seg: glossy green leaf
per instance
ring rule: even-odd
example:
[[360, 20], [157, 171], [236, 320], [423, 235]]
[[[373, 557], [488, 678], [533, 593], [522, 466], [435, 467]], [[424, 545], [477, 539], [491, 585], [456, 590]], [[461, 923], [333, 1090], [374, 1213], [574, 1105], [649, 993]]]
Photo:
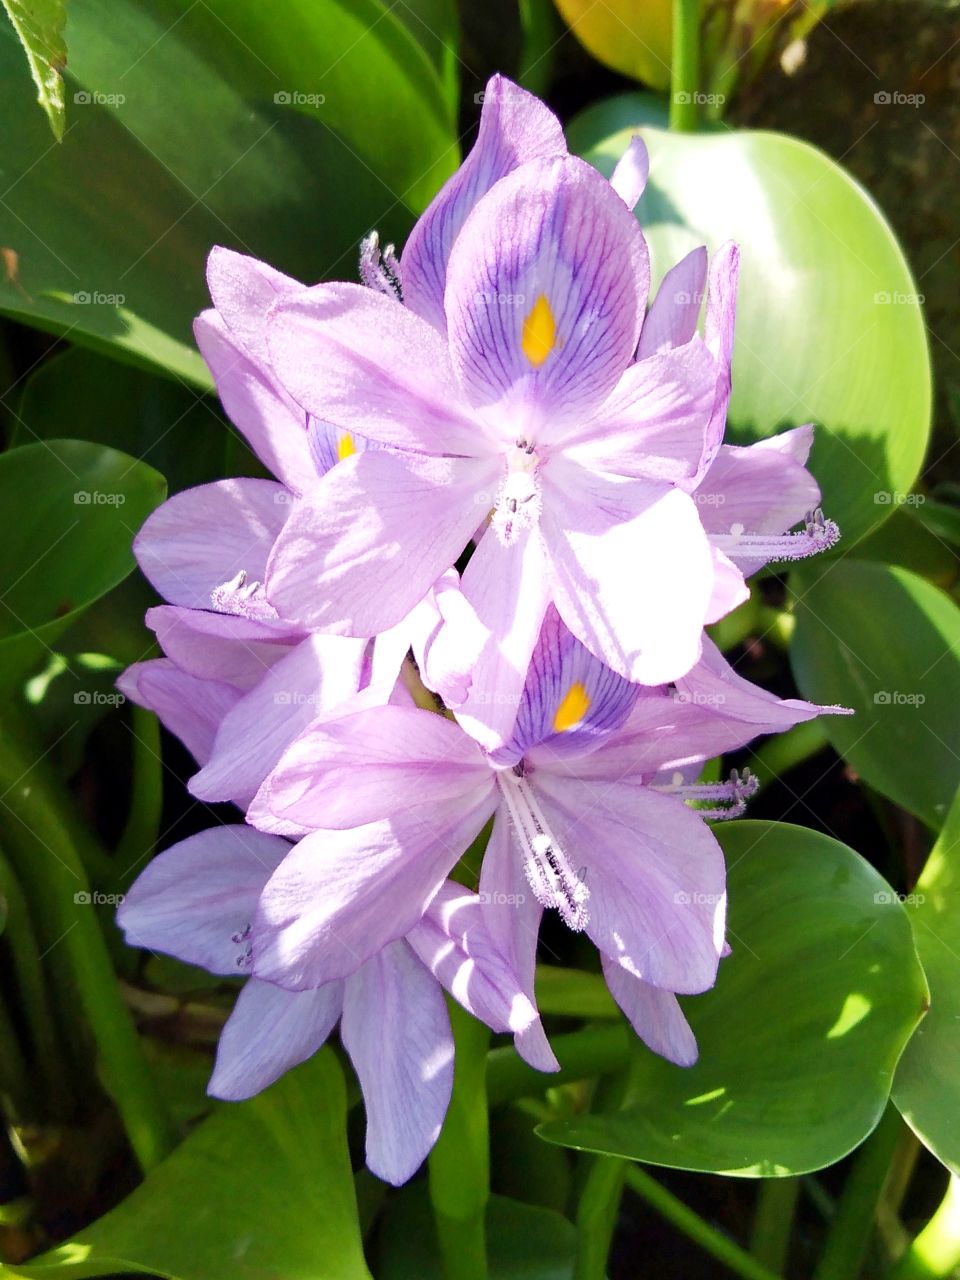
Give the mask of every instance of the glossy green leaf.
[[61, 74], [66, 62], [66, 49], [62, 34], [66, 19], [65, 0], [3, 0], [3, 6], [22, 44], [37, 92], [37, 100], [45, 113], [56, 140], [62, 139], [64, 128], [64, 87]]
[[[905, 505], [896, 510], [889, 519], [857, 545], [856, 558], [898, 565], [924, 577], [947, 589], [955, 583], [960, 572], [960, 560], [954, 547], [918, 516], [919, 507]], [[912, 498], [922, 498], [922, 495], [908, 495]]]
[[[730, 438], [742, 442], [810, 421], [819, 426], [811, 466], [823, 489], [825, 510], [840, 523], [846, 546], [880, 523], [915, 483], [928, 440], [931, 392], [928, 350], [916, 286], [892, 231], [870, 198], [839, 165], [803, 141], [770, 133], [737, 131], [684, 136], [642, 127], [651, 156], [651, 178], [637, 212], [650, 240], [655, 279], [692, 248], [705, 242], [711, 250], [732, 237], [741, 245], [742, 267], [738, 305]], [[587, 158], [608, 174], [624, 150], [633, 130], [623, 129], [588, 151]]]
[[163, 477], [149, 466], [115, 450], [81, 441], [61, 440], [28, 445], [0, 454], [0, 671], [6, 681], [49, 653], [49, 645], [82, 611], [125, 578], [135, 566], [130, 544], [145, 519], [166, 495]]
[[72, 1240], [30, 1264], [6, 1269], [6, 1274], [32, 1280], [75, 1280], [122, 1271], [154, 1274], [174, 1280], [205, 1280], [228, 1275], [234, 1280], [370, 1280], [362, 1252], [345, 1132], [345, 1093], [342, 1073], [332, 1053], [326, 1050], [250, 1102], [221, 1106], [122, 1204]]
[[863, 1140], [884, 1110], [898, 1057], [926, 1007], [927, 993], [905, 909], [875, 870], [848, 847], [810, 830], [783, 823], [745, 821], [716, 828], [728, 859], [731, 956], [723, 960], [716, 988], [683, 1004], [698, 1041], [701, 1056], [695, 1067], [683, 1070], [641, 1048], [632, 1105], [618, 1114], [592, 1115], [541, 1126], [540, 1133], [550, 1141], [666, 1166], [742, 1176], [778, 1176], [808, 1171], [834, 1163]]
[[594, 1019], [616, 1018], [619, 1011], [609, 992], [601, 975], [577, 970], [548, 965], [538, 965], [536, 972], [536, 992], [537, 1006], [542, 1015], [558, 1015]]
[[87, 0], [69, 8], [68, 126], [62, 147], [52, 147], [41, 118], [23, 110], [30, 83], [14, 33], [0, 30], [0, 116], [19, 122], [0, 136], [0, 169], [9, 177], [0, 216], [0, 245], [9, 251], [0, 281], [0, 308], [47, 328], [165, 369], [187, 380], [209, 386], [208, 374], [193, 347], [190, 320], [207, 302], [203, 267], [210, 247], [218, 242], [253, 254], [306, 281], [355, 275], [357, 243], [373, 225], [388, 239], [402, 240], [413, 219], [457, 162], [456, 134], [444, 87], [423, 46], [382, 0], [293, 0], [279, 7], [248, 0]]
[[793, 577], [797, 623], [791, 657], [794, 673], [803, 695], [823, 704], [839, 703], [854, 708], [855, 717], [825, 717], [823, 724], [831, 742], [868, 784], [936, 828], [941, 825], [960, 780], [960, 610], [945, 593], [908, 570], [849, 558], [830, 563], [811, 563]]
[[[214, 400], [179, 382], [113, 360], [83, 348], [72, 348], [43, 363], [27, 380], [18, 410], [12, 443], [19, 445], [62, 437], [67, 427], [75, 437], [109, 446], [141, 459], [163, 474], [172, 492], [220, 478], [227, 472], [228, 452], [235, 447], [253, 461], [236, 430], [221, 417]], [[248, 466], [244, 474], [258, 474]]]
[[[558, 1213], [495, 1194], [490, 1201], [487, 1214], [487, 1232], [489, 1280], [572, 1280], [576, 1245], [575, 1229], [569, 1221]], [[442, 1280], [443, 1276], [428, 1199], [421, 1184], [406, 1188], [393, 1202], [385, 1218], [381, 1240], [381, 1259], [377, 1274], [378, 1280]]]
[[960, 791], [914, 891], [906, 897], [917, 946], [931, 990], [931, 1008], [908, 1045], [899, 1064], [894, 1083], [893, 1100], [918, 1137], [946, 1165], [960, 1175], [960, 1078], [956, 1069], [960, 1054]]

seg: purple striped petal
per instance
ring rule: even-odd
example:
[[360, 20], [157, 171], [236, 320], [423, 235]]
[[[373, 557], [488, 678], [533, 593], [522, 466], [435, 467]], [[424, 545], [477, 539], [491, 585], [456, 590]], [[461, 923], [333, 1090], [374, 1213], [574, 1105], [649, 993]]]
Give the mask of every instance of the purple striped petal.
[[559, 121], [538, 99], [504, 77], [495, 74], [488, 83], [484, 94], [478, 137], [469, 155], [432, 201], [411, 232], [400, 260], [405, 304], [445, 334], [444, 295], [447, 265], [452, 247], [466, 219], [478, 200], [498, 181], [521, 165], [536, 158], [566, 155], [566, 144]]
[[640, 135], [634, 135], [624, 153], [616, 165], [610, 179], [610, 184], [631, 211], [636, 207], [645, 189], [649, 173], [649, 156], [645, 145]]
[[343, 983], [336, 982], [312, 991], [290, 992], [271, 984], [249, 979], [241, 992], [220, 1036], [214, 1070], [208, 1088], [208, 1093], [221, 1099], [237, 1101], [254, 1096], [290, 1069], [312, 1056], [323, 1045], [340, 1016], [343, 999]]
[[735, 329], [736, 301], [740, 258], [739, 247], [732, 241], [724, 244], [714, 255], [710, 267], [704, 329], [704, 341], [717, 362], [719, 372], [714, 405], [707, 436], [707, 444], [701, 464], [701, 475], [710, 467], [722, 442], [726, 426], [726, 417], [732, 386], [732, 364]]
[[349, 635], [372, 636], [388, 630], [408, 614], [458, 558], [476, 528], [497, 477], [496, 461], [406, 457], [384, 451], [368, 451], [349, 457], [322, 479], [310, 497], [295, 505], [272, 553], [267, 573], [267, 596], [282, 616], [300, 624]]
[[648, 251], [637, 221], [607, 181], [581, 160], [569, 158], [529, 162], [496, 185], [469, 217], [450, 257], [445, 302], [453, 362], [466, 394], [507, 445], [521, 438], [549, 445], [566, 425], [592, 413], [609, 395], [636, 350], [649, 279]]
[[208, 256], [206, 277], [208, 287], [214, 306], [238, 343], [263, 368], [269, 367], [265, 333], [265, 322], [268, 310], [280, 296], [304, 290], [303, 284], [254, 258], [216, 245]]
[[160, 595], [172, 604], [210, 610], [212, 592], [244, 571], [249, 581], [263, 578], [270, 550], [291, 509], [289, 492], [281, 484], [259, 479], [229, 479], [188, 489], [167, 500], [150, 515], [133, 542], [133, 550], [142, 571]]
[[268, 320], [268, 339], [273, 365], [284, 387], [303, 408], [346, 433], [355, 433], [395, 447], [436, 455], [478, 456], [491, 451], [482, 427], [465, 404], [459, 403], [446, 342], [429, 324], [393, 298], [356, 284], [334, 283], [314, 287], [280, 301], [273, 309]]
[[666, 273], [643, 322], [637, 356], [638, 361], [686, 344], [696, 334], [698, 320], [704, 297], [708, 257], [705, 247], [701, 246], [692, 251]]
[[287, 624], [176, 606], [160, 606], [148, 610], [144, 621], [154, 631], [165, 654], [187, 673], [205, 679], [222, 681], [244, 691], [251, 689], [302, 637], [302, 633], [291, 629]]
[[544, 470], [544, 506], [541, 524], [553, 572], [554, 600], [562, 619], [592, 653], [626, 678], [645, 684], [661, 684], [683, 675], [699, 657], [702, 630], [713, 587], [713, 562], [694, 501], [685, 493], [647, 480], [617, 478], [590, 472], [562, 458], [554, 458]]
[[235, 975], [246, 973], [247, 931], [264, 885], [292, 848], [285, 841], [240, 825], [214, 827], [191, 837], [154, 858], [127, 893], [116, 915], [130, 945], [161, 952], [222, 975]]
[[155, 713], [165, 728], [181, 740], [201, 766], [209, 759], [220, 724], [231, 709], [242, 697], [241, 691], [229, 684], [188, 674], [172, 662], [164, 658], [131, 665], [117, 680], [117, 687], [133, 702]]
[[678, 1065], [687, 1067], [697, 1062], [698, 1052], [696, 1040], [674, 994], [641, 981], [619, 965], [602, 956], [604, 976], [609, 990], [630, 1022], [637, 1035], [657, 1054]]
[[369, 961], [346, 980], [341, 1035], [361, 1084], [367, 1121], [366, 1163], [375, 1175], [398, 1186], [413, 1176], [438, 1137], [452, 1092], [454, 1044], [441, 988], [404, 942], [397, 942]]

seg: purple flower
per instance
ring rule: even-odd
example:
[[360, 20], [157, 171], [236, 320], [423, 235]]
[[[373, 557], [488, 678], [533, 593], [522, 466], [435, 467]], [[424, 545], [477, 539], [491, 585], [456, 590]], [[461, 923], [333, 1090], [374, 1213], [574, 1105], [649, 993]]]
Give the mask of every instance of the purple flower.
[[278, 380], [313, 419], [335, 426], [344, 440], [368, 439], [389, 447], [350, 453], [299, 501], [277, 542], [267, 570], [267, 596], [282, 615], [303, 625], [351, 635], [374, 635], [394, 625], [481, 530], [462, 590], [492, 637], [476, 669], [465, 717], [488, 746], [510, 730], [510, 699], [517, 696], [549, 602], [592, 651], [628, 678], [654, 684], [677, 677], [694, 665], [714, 586], [711, 552], [694, 501], [682, 486], [696, 477], [716, 396], [718, 364], [700, 338], [634, 363], [650, 281], [646, 244], [630, 208], [646, 176], [642, 146], [631, 149], [613, 184], [566, 152], [558, 126], [535, 99], [497, 78], [488, 90], [478, 144], [415, 228], [399, 266], [403, 296], [377, 289], [337, 283], [278, 297], [267, 320], [267, 345]]
[[[453, 1043], [441, 986], [495, 1030], [530, 1034], [539, 1028], [536, 1011], [488, 933], [478, 898], [452, 881], [442, 885], [424, 915], [406, 935], [369, 954], [341, 978], [315, 989], [294, 991], [249, 977], [222, 1032], [209, 1092], [230, 1101], [249, 1097], [320, 1049], [339, 1019], [342, 1039], [360, 1080], [367, 1115], [367, 1163], [377, 1175], [397, 1185], [409, 1179], [428, 1153], [442, 1126], [452, 1087]], [[130, 944], [167, 953], [226, 977], [248, 973], [257, 944], [256, 928], [251, 926], [264, 884], [289, 854], [288, 842], [243, 826], [227, 826], [200, 833], [158, 856], [137, 880], [119, 910], [118, 919]]]
[[659, 1051], [689, 1062], [691, 1046], [672, 993], [699, 993], [712, 985], [724, 944], [724, 861], [704, 818], [739, 814], [751, 783], [735, 776], [727, 783], [700, 788], [683, 780], [683, 765], [742, 745], [764, 731], [778, 730], [821, 713], [822, 708], [797, 700], [783, 702], [734, 675], [711, 645], [684, 685], [644, 689], [605, 667], [548, 611], [508, 741], [490, 757], [456, 724], [429, 712], [397, 706], [372, 709], [312, 728], [289, 749], [261, 790], [257, 806], [305, 827], [326, 826], [303, 839], [268, 882], [258, 905], [253, 974], [296, 990], [327, 983], [415, 926], [464, 849], [493, 815], [494, 823], [479, 882], [491, 934], [528, 992], [532, 987], [541, 910], [555, 908], [571, 928], [585, 930], [601, 952], [614, 994], [644, 1039]]

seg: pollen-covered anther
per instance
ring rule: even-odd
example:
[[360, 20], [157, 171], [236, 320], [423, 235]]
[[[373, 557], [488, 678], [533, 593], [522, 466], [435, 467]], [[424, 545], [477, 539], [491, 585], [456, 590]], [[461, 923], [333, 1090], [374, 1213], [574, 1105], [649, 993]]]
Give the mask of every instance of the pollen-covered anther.
[[538, 477], [539, 462], [534, 445], [520, 438], [506, 456], [507, 472], [499, 486], [491, 522], [496, 535], [503, 545], [508, 546], [515, 542], [521, 531], [538, 523], [542, 508], [542, 498]]
[[240, 570], [233, 578], [215, 588], [211, 593], [210, 597], [212, 608], [218, 612], [240, 616], [255, 620], [272, 620], [278, 617], [276, 610], [267, 601], [263, 584], [259, 581], [247, 582], [246, 570]]
[[359, 260], [359, 274], [364, 285], [402, 301], [402, 288], [399, 262], [396, 256], [393, 244], [388, 244], [381, 253], [378, 232], [373, 230], [361, 241]]
[[705, 819], [723, 820], [742, 816], [746, 809], [746, 803], [759, 789], [759, 779], [746, 768], [742, 773], [735, 769], [731, 773], [728, 781], [714, 784], [683, 784], [682, 774], [677, 774], [670, 783], [653, 788], [664, 793], [676, 796], [697, 806], [696, 812]]
[[247, 969], [253, 964], [253, 948], [249, 940], [251, 932], [251, 926], [248, 922], [242, 930], [237, 931], [231, 935], [231, 942], [243, 948], [237, 956], [235, 962], [238, 969]]
[[557, 910], [569, 928], [582, 932], [588, 921], [587, 902], [590, 895], [583, 878], [574, 871], [561, 845], [552, 832], [529, 784], [521, 774], [509, 770], [498, 774], [498, 783], [524, 854], [524, 871], [534, 895], [544, 908]]

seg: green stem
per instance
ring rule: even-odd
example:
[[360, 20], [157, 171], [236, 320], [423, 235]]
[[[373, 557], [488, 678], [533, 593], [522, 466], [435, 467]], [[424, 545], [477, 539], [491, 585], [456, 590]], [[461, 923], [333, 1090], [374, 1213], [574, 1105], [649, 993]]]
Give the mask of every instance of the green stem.
[[446, 1280], [487, 1280], [485, 1216], [489, 1195], [489, 1118], [486, 1090], [486, 1056], [490, 1031], [453, 1001], [448, 1002], [456, 1050], [453, 1092], [443, 1127], [429, 1159], [429, 1188]]
[[940, 1205], [926, 1226], [915, 1239], [890, 1274], [890, 1280], [940, 1280], [953, 1275], [960, 1262], [960, 1180], [955, 1174], [951, 1174], [946, 1193]]
[[699, 126], [699, 0], [673, 0], [672, 54], [671, 67], [671, 96], [669, 120], [671, 130], [681, 132], [696, 132]]
[[813, 1280], [854, 1280], [859, 1275], [873, 1235], [877, 1210], [886, 1184], [891, 1164], [900, 1140], [902, 1121], [894, 1106], [889, 1103], [877, 1127], [860, 1149], [849, 1174]]
[[705, 1222], [698, 1214], [639, 1167], [631, 1164], [626, 1174], [627, 1185], [640, 1196], [660, 1215], [734, 1274], [746, 1280], [779, 1280], [777, 1274], [771, 1271], [725, 1235]]
[[13, 1119], [34, 1118], [29, 1113], [32, 1108], [29, 1103], [31, 1092], [29, 1086], [29, 1073], [19, 1045], [17, 1034], [5, 1002], [0, 994], [0, 1099], [9, 1110]]
[[782, 1272], [786, 1265], [795, 1212], [800, 1190], [800, 1179], [795, 1177], [765, 1179], [761, 1184], [757, 1208], [750, 1240], [750, 1251], [759, 1263], [775, 1272]]
[[12, 820], [8, 824], [8, 850], [33, 909], [33, 918], [42, 925], [47, 955], [62, 946], [81, 1007], [97, 1045], [104, 1086], [116, 1104], [133, 1149], [144, 1171], [156, 1166], [173, 1147], [177, 1136], [143, 1055], [133, 1021], [122, 997], [92, 903], [87, 878], [75, 845], [50, 796], [43, 770], [25, 750], [17, 748], [13, 735], [6, 731], [0, 739], [0, 804]]
[[595, 1156], [586, 1178], [577, 1209], [577, 1252], [574, 1280], [605, 1280], [608, 1257], [618, 1214], [627, 1167], [625, 1159], [608, 1156]]
[[546, 1077], [523, 1062], [512, 1048], [499, 1048], [490, 1052], [487, 1059], [487, 1089], [491, 1107], [527, 1095], [534, 1096], [560, 1084], [587, 1079], [622, 1069], [629, 1060], [629, 1039], [626, 1026], [619, 1025], [591, 1028], [552, 1037], [551, 1045], [560, 1064], [560, 1070]]
[[135, 704], [132, 709], [133, 763], [130, 807], [126, 823], [114, 857], [117, 869], [115, 884], [120, 891], [125, 891], [153, 854], [160, 826], [163, 798], [160, 728], [156, 715]]
[[19, 999], [31, 1038], [32, 1060], [43, 1079], [45, 1086], [44, 1100], [60, 1118], [69, 1113], [72, 1103], [72, 1089], [66, 1068], [66, 1057], [51, 1010], [40, 958], [40, 952], [27, 904], [18, 880], [4, 854], [0, 851], [0, 892], [7, 902], [7, 916], [4, 936], [9, 944]]
[[553, 0], [518, 0], [518, 4], [522, 34], [522, 47], [517, 79], [521, 86], [540, 97], [544, 96], [549, 84], [553, 61], [552, 54], [557, 44], [557, 21]]

